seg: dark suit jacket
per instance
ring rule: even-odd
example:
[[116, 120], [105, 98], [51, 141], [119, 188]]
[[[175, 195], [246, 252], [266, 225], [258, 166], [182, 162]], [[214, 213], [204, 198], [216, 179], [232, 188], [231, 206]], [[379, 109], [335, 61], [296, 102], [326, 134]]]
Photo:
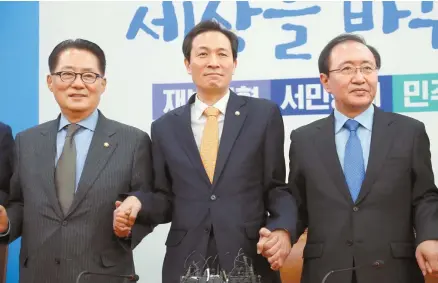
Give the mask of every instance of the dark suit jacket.
[[12, 169], [14, 141], [12, 134], [11, 128], [7, 125], [0, 122], [0, 205], [5, 205], [8, 198], [9, 193], [9, 189], [10, 179], [12, 175]]
[[[291, 133], [289, 184], [299, 200], [299, 235], [308, 227], [307, 243], [304, 250], [304, 264], [301, 283], [320, 283], [325, 273], [333, 269], [353, 267], [362, 265], [368, 266], [356, 271], [358, 282], [413, 283], [424, 281], [416, 262], [415, 255], [416, 245], [424, 240], [438, 239], [438, 192], [434, 183], [428, 137], [423, 123], [408, 117], [393, 113], [385, 113], [375, 107], [369, 159], [365, 178], [356, 204], [352, 201], [338, 157], [335, 146], [334, 115], [325, 118], [300, 128]], [[352, 272], [334, 273], [328, 282], [351, 282]], [[369, 266], [376, 260], [385, 260], [384, 268], [374, 269]], [[414, 228], [417, 234], [415, 239]]]
[[[10, 232], [8, 237], [0, 237], [2, 241], [12, 241], [22, 235], [20, 258], [20, 282], [73, 283], [80, 272], [84, 270], [116, 274], [129, 274], [134, 272], [133, 258], [130, 241], [116, 238], [113, 232], [113, 213], [118, 195], [123, 192], [150, 188], [152, 180], [151, 142], [148, 135], [141, 130], [110, 120], [99, 114], [98, 120], [75, 197], [72, 206], [65, 217], [62, 212], [56, 194], [54, 178], [56, 147], [56, 141], [59, 119], [48, 122], [22, 132], [17, 135], [14, 173], [11, 182], [11, 197], [7, 211], [10, 222]], [[80, 282], [123, 282], [123, 279], [113, 279], [106, 277], [85, 276]], [[110, 144], [105, 148], [104, 143]], [[134, 248], [136, 243], [131, 243]]]
[[278, 107], [270, 101], [239, 96], [231, 92], [226, 111], [224, 124], [215, 171], [213, 184], [210, 183], [201, 160], [191, 127], [190, 108], [195, 99], [194, 94], [190, 99], [188, 104], [166, 114], [152, 124], [153, 157], [156, 192], [154, 202], [142, 196], [143, 219], [155, 223], [172, 222], [166, 243], [167, 249], [163, 267], [163, 283], [179, 283], [179, 276], [184, 275], [189, 264], [198, 261], [204, 263], [202, 256], [206, 254], [210, 228], [213, 227], [218, 253], [217, 260], [223, 268], [229, 272], [234, 266], [234, 261], [240, 249], [253, 261], [257, 273], [263, 277], [263, 282], [279, 282], [279, 275], [271, 270], [267, 261], [260, 255], [256, 255], [256, 247], [259, 237], [259, 229], [264, 226], [270, 229], [285, 228], [295, 235], [296, 215], [296, 206], [295, 201], [285, 185], [284, 136], [284, 128], [282, 118]]

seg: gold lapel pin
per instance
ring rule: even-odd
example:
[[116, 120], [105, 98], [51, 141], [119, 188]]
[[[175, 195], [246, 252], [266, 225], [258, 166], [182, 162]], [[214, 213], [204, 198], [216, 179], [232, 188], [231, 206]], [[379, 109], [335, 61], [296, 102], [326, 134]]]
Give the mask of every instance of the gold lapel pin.
[[104, 145], [104, 147], [109, 147], [109, 143], [107, 142], [105, 142]]
[[237, 110], [235, 113], [236, 116], [239, 116], [240, 114], [239, 110], [238, 112]]

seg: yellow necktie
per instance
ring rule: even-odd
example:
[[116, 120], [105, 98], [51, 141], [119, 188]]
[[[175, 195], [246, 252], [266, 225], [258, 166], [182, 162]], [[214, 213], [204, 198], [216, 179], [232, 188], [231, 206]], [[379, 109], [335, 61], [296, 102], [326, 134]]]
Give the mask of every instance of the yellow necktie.
[[200, 153], [203, 164], [211, 183], [213, 183], [213, 179], [217, 157], [219, 142], [218, 116], [221, 112], [216, 108], [212, 107], [208, 107], [203, 114], [207, 117], [207, 121], [205, 125], [201, 141], [200, 149]]

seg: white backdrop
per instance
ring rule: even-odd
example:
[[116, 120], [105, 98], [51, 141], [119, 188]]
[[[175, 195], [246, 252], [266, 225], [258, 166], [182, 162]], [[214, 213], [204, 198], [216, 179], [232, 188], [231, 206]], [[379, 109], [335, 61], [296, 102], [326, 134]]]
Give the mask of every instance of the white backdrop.
[[[244, 9], [232, 1], [220, 3], [216, 12], [231, 24], [232, 28], [245, 42], [245, 49], [239, 53], [237, 69], [233, 79], [237, 81], [250, 81], [286, 79], [315, 78], [319, 76], [317, 64], [319, 53], [327, 42], [335, 36], [346, 31], [356, 31], [364, 36], [368, 42], [379, 50], [383, 64], [380, 74], [386, 76], [420, 74], [419, 80], [427, 80], [429, 97], [429, 107], [415, 107], [408, 112], [398, 109], [393, 109], [425, 122], [430, 138], [434, 169], [437, 174], [438, 136], [436, 124], [438, 105], [431, 98], [438, 87], [438, 30], [434, 31], [436, 37], [432, 38], [432, 28], [415, 28], [415, 18], [438, 20], [438, 8], [425, 4], [418, 2], [406, 2], [383, 4], [379, 2], [364, 4], [360, 2], [352, 3], [351, 7], [341, 2], [310, 2], [288, 3], [269, 1], [262, 2], [252, 1], [248, 4], [254, 8], [262, 8], [263, 13], [252, 17], [250, 26], [244, 26], [244, 14], [239, 14], [240, 26], [236, 27], [236, 15]], [[172, 32], [171, 23], [166, 13], [166, 28], [152, 24], [152, 19], [163, 17], [163, 2], [40, 2], [40, 62], [39, 113], [40, 123], [58, 116], [59, 109], [45, 83], [48, 70], [47, 59], [54, 46], [61, 41], [70, 38], [84, 38], [99, 44], [106, 54], [108, 86], [101, 103], [100, 108], [107, 117], [135, 126], [149, 132], [151, 121], [164, 110], [154, 104], [164, 100], [163, 93], [152, 91], [155, 84], [191, 83], [191, 78], [185, 70], [181, 48], [186, 21], [190, 20], [189, 6], [193, 4], [194, 20], [199, 22], [208, 2], [179, 2], [167, 3], [166, 9], [174, 7], [177, 20], [178, 37], [163, 39], [163, 33]], [[151, 235], [147, 236], [135, 251], [136, 269], [141, 278], [139, 282], [161, 282], [161, 268], [165, 250], [165, 240], [170, 225], [160, 225]], [[285, 149], [286, 161], [288, 162], [289, 133], [293, 129], [328, 115], [314, 114], [309, 110], [301, 115], [294, 115], [292, 109], [283, 111], [286, 132]], [[155, 39], [143, 30], [139, 30], [134, 38], [127, 39], [127, 33], [137, 11], [144, 11], [145, 6], [148, 10], [143, 23], [158, 34], [159, 39]], [[305, 43], [299, 38], [300, 46], [288, 50], [289, 54], [308, 54], [309, 59], [283, 59], [274, 52], [277, 45], [294, 41], [296, 37], [305, 36]], [[316, 14], [270, 19], [267, 10], [271, 8], [293, 10], [302, 10], [311, 7]], [[403, 87], [401, 91], [380, 93], [391, 101], [403, 101]], [[404, 18], [396, 19], [393, 7], [410, 14]], [[282, 24], [294, 24], [299, 33], [282, 29]], [[363, 13], [364, 17], [352, 20], [348, 18], [349, 12]], [[285, 94], [273, 89], [272, 93], [259, 95], [268, 98]], [[346, 22], [356, 24], [352, 29]], [[408, 78], [398, 77], [398, 81]], [[371, 6], [372, 12], [366, 13]]]

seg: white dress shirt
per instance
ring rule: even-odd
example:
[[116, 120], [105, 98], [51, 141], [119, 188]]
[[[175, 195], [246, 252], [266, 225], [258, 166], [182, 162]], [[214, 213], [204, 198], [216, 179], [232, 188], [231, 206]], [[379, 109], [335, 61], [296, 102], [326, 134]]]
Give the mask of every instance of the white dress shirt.
[[[195, 101], [191, 106], [191, 126], [194, 137], [199, 151], [201, 143], [203, 131], [207, 120], [207, 118], [203, 113], [209, 106], [200, 100], [196, 94]], [[212, 106], [218, 109], [220, 113], [218, 117], [219, 135], [219, 141], [220, 141], [224, 123], [226, 109], [230, 94], [229, 89], [226, 95], [225, 95], [218, 101]]]

